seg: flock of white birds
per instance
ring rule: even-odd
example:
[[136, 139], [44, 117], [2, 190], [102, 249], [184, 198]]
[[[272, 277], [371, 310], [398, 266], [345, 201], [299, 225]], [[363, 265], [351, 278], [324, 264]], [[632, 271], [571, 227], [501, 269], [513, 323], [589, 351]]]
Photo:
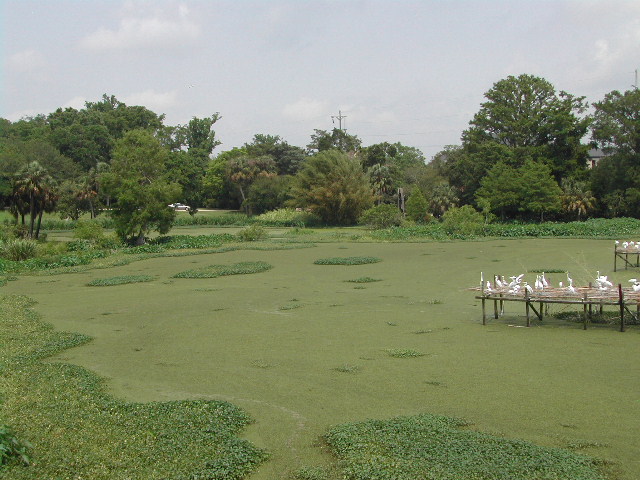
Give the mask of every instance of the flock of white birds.
[[[544, 272], [536, 276], [536, 280], [532, 285], [523, 280], [524, 274], [508, 277], [510, 281], [506, 280], [505, 276], [495, 276], [493, 285], [491, 281], [484, 281], [483, 274], [481, 271], [481, 281], [486, 292], [505, 292], [512, 295], [517, 295], [526, 292], [530, 294], [554, 288], [546, 278]], [[593, 288], [603, 292], [608, 291], [614, 287], [613, 283], [610, 281], [606, 275], [601, 275], [598, 270], [593, 283]], [[567, 273], [567, 280], [566, 285], [560, 280], [557, 288], [569, 294], [576, 294], [577, 290], [569, 273]], [[640, 281], [634, 278], [629, 280], [632, 285], [633, 292], [640, 292]]]

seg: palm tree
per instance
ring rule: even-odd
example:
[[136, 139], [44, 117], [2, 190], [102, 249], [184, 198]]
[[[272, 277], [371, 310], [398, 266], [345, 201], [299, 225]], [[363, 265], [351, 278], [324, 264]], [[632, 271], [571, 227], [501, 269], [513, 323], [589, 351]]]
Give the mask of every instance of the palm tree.
[[562, 188], [563, 192], [561, 197], [563, 209], [568, 212], [577, 214], [577, 219], [580, 220], [582, 216], [587, 214], [589, 211], [594, 209], [596, 200], [591, 191], [588, 190], [585, 182], [575, 181], [568, 179], [563, 179], [562, 184]]
[[381, 204], [385, 195], [388, 193], [392, 185], [392, 181], [389, 167], [381, 164], [375, 164], [369, 168], [367, 172], [371, 183], [374, 189], [374, 192], [377, 198], [377, 203]]
[[440, 217], [448, 210], [453, 207], [457, 206], [459, 200], [455, 190], [453, 187], [446, 183], [443, 183], [436, 185], [429, 195], [429, 206], [431, 211], [435, 216]]
[[[37, 216], [41, 217], [44, 210], [53, 199], [52, 184], [52, 180], [45, 170], [38, 162], [35, 161], [30, 163], [19, 172], [14, 181], [13, 188], [14, 210], [21, 214], [24, 222], [24, 203], [28, 204], [28, 211], [30, 219], [28, 234], [29, 238], [37, 238], [38, 231], [34, 232], [35, 220]], [[37, 223], [39, 228], [40, 222]]]

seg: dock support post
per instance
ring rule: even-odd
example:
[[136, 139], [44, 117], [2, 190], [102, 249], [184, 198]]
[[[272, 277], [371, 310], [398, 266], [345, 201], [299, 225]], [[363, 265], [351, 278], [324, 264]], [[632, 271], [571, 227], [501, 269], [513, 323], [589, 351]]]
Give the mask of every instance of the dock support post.
[[588, 311], [587, 300], [588, 300], [587, 293], [584, 293], [583, 298], [583, 314], [584, 318], [583, 321], [583, 330], [587, 330], [588, 315]]
[[530, 328], [530, 310], [529, 295], [528, 290], [525, 290], [525, 295], [526, 315], [526, 326]]
[[624, 298], [621, 284], [619, 284], [618, 287], [619, 296], [620, 312], [620, 332], [624, 332], [625, 330], [624, 313], [624, 309], [625, 305], [624, 302]]

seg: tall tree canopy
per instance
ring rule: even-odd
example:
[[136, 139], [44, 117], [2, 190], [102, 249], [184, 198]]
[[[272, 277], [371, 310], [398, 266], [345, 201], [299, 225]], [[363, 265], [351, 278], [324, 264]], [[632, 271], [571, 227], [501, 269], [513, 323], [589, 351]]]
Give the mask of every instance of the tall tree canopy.
[[176, 215], [174, 210], [167, 205], [176, 200], [181, 193], [180, 186], [165, 179], [166, 163], [169, 153], [154, 136], [151, 132], [144, 130], [133, 130], [126, 133], [123, 138], [117, 141], [114, 149], [111, 169], [102, 175], [102, 188], [117, 200], [110, 213], [115, 221], [117, 234], [124, 240], [135, 241], [137, 245], [144, 243], [146, 234], [154, 229], [163, 234], [168, 232]]
[[338, 150], [322, 151], [307, 161], [296, 177], [291, 193], [298, 206], [307, 208], [330, 224], [346, 225], [355, 223], [362, 212], [373, 205], [373, 196], [371, 187], [359, 161]]
[[330, 132], [323, 130], [315, 129], [311, 137], [311, 142], [307, 145], [307, 149], [311, 152], [321, 152], [334, 149], [339, 150], [346, 153], [358, 151], [361, 146], [361, 140], [355, 135], [348, 135], [345, 130], [335, 128]]

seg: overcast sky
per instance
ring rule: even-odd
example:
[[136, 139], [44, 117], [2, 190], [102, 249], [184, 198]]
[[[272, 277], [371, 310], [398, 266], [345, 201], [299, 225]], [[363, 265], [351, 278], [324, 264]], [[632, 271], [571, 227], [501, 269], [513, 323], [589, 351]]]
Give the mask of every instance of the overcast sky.
[[598, 102], [608, 91], [631, 89], [640, 65], [640, 1], [542, 1], [520, 0], [505, 1], [303, 0], [184, 0], [180, 1], [58, 0], [0, 0], [2, 64], [0, 116], [14, 121], [26, 115], [47, 114], [59, 107], [81, 108], [85, 101], [98, 101], [105, 92], [130, 105], [143, 105], [166, 116], [166, 123], [174, 125], [219, 112], [222, 118], [214, 127], [222, 143], [217, 152], [247, 143], [257, 132], [279, 135], [293, 145], [306, 146], [314, 129], [332, 129], [332, 118], [341, 111], [347, 131], [360, 137], [365, 145], [387, 141], [421, 148], [428, 159], [447, 144], [459, 144], [461, 134], [494, 83], [510, 75], [528, 73], [546, 78], [558, 89]]

